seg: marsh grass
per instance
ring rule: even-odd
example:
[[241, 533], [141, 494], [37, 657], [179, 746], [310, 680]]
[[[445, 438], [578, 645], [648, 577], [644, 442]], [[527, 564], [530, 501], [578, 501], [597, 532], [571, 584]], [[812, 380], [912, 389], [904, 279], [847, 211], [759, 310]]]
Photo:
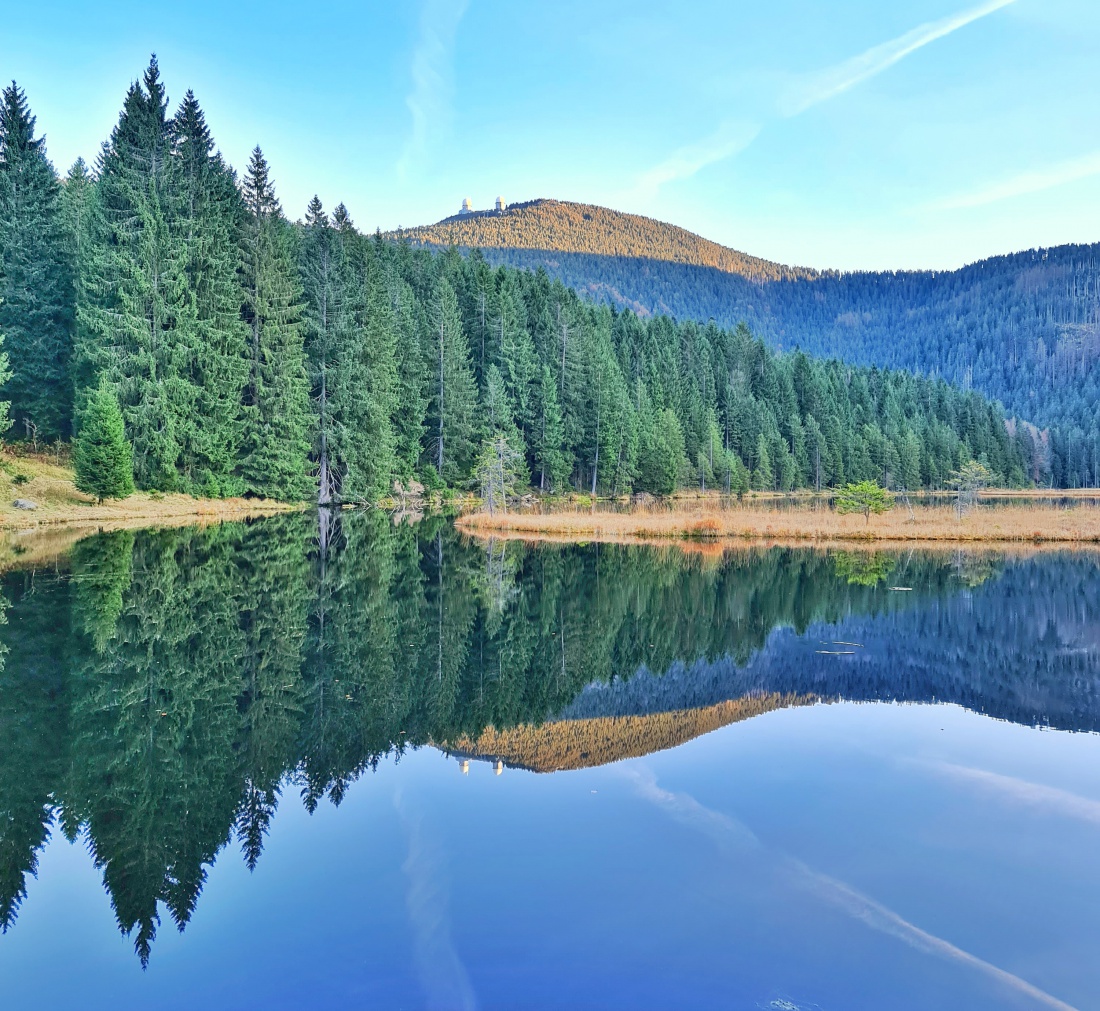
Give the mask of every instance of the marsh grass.
[[993, 506], [980, 504], [960, 516], [952, 504], [915, 504], [911, 512], [900, 506], [867, 522], [861, 514], [840, 515], [823, 499], [793, 498], [776, 509], [774, 503], [748, 500], [744, 502], [701, 498], [634, 506], [623, 511], [596, 507], [587, 509], [556, 507], [488, 515], [480, 512], [463, 515], [456, 522], [460, 529], [477, 536], [512, 534], [563, 540], [573, 539], [647, 541], [660, 540], [716, 541], [741, 539], [786, 542], [830, 543], [863, 542], [905, 544], [916, 542], [964, 543], [1100, 544], [1100, 508], [1091, 502], [1050, 504], [1042, 498], [1018, 496]]

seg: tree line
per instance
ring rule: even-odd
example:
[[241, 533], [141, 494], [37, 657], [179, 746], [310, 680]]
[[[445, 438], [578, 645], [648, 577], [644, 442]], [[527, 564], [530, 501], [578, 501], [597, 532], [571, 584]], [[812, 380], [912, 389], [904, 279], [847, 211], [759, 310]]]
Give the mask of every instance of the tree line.
[[902, 488], [937, 487], [971, 458], [985, 464], [1001, 483], [1022, 483], [1034, 474], [1034, 446], [1021, 429], [1010, 435], [997, 404], [934, 379], [771, 351], [743, 325], [728, 328], [636, 314], [583, 298], [545, 272], [491, 267], [479, 253], [434, 252], [359, 232], [342, 203], [329, 214], [315, 196], [300, 222], [290, 223], [279, 204], [268, 164], [258, 147], [240, 178], [218, 152], [200, 105], [190, 91], [172, 113], [155, 58], [126, 95], [120, 117], [92, 170], [80, 159], [61, 181], [49, 161], [25, 95], [15, 84], [4, 90], [0, 112], [0, 322], [12, 371], [5, 385], [16, 435], [40, 443], [113, 427], [108, 400], [120, 407], [127, 447], [110, 458], [130, 461], [138, 488], [219, 496], [242, 494], [325, 503], [373, 500], [413, 478], [431, 487], [484, 485], [486, 467], [509, 471], [501, 483], [552, 492], [581, 489], [597, 494], [666, 493], [687, 485], [733, 491], [831, 486], [868, 479]]
[[[514, 224], [511, 210], [491, 228], [448, 222], [407, 233], [430, 248], [469, 237], [485, 238], [482, 252], [491, 263], [527, 270], [542, 270], [588, 296], [646, 316], [663, 313], [682, 319], [713, 319], [722, 327], [744, 321], [775, 350], [801, 349], [814, 356], [838, 356], [849, 363], [907, 370], [977, 390], [1002, 402], [1015, 425], [1031, 426], [1032, 479], [1060, 487], [1094, 487], [1100, 483], [1100, 419], [1095, 406], [1100, 395], [1100, 243], [1031, 250], [981, 261], [955, 271], [815, 272], [760, 267], [748, 257], [742, 264], [716, 266], [707, 251], [680, 244], [671, 225], [665, 238], [656, 237], [650, 251], [586, 252], [589, 248], [633, 250], [631, 224], [622, 241], [600, 243]], [[554, 222], [590, 228], [589, 220], [559, 217]], [[604, 227], [615, 229], [615, 213], [603, 211]]]

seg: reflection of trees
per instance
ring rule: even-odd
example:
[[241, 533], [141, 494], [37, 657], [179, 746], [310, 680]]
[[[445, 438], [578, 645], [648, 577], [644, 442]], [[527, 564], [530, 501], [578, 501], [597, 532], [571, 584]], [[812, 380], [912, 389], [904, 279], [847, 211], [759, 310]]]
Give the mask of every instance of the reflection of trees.
[[833, 556], [837, 577], [844, 580], [849, 584], [872, 587], [885, 580], [895, 567], [897, 561], [895, 557], [885, 552], [856, 552], [840, 551]]
[[[71, 577], [12, 573], [4, 585], [18, 619], [2, 631], [10, 659], [0, 678], [0, 918], [12, 921], [54, 816], [70, 839], [85, 831], [120, 924], [146, 960], [163, 910], [182, 930], [192, 914], [209, 865], [234, 833], [251, 868], [255, 866], [282, 790], [296, 787], [310, 810], [325, 797], [339, 803], [351, 782], [390, 752], [546, 720], [565, 709], [591, 681], [635, 688], [637, 712], [660, 711], [662, 691], [672, 692], [686, 661], [743, 667], [779, 625], [801, 632], [813, 622], [920, 611], [973, 581], [952, 561], [910, 554], [894, 573], [915, 591], [904, 595], [836, 577], [846, 564], [823, 552], [760, 548], [704, 560], [666, 548], [471, 546], [440, 520], [392, 529], [378, 513], [328, 515], [319, 535], [316, 516], [301, 515], [203, 530], [111, 534], [81, 543], [71, 557]], [[828, 694], [827, 686], [797, 682], [776, 688], [790, 694]]]

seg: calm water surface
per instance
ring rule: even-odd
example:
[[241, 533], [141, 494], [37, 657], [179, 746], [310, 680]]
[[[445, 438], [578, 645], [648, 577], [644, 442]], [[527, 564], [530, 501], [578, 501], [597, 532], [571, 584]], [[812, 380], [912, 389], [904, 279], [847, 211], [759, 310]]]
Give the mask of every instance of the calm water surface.
[[111, 534], [83, 541], [60, 563], [9, 570], [2, 583], [6, 624], [0, 628], [0, 1008], [693, 1008], [756, 1009], [1100, 1008], [1100, 565], [1095, 555], [868, 554], [749, 548], [718, 555], [652, 548], [475, 545], [441, 522], [394, 530], [370, 514], [345, 514], [332, 529], [305, 515], [208, 530]]

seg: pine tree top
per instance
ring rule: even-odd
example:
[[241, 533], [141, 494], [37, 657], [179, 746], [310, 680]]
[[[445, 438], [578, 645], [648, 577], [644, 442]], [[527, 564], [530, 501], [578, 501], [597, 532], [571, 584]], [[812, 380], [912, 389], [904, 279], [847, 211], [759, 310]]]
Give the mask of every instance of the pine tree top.
[[5, 88], [0, 99], [0, 168], [6, 168], [31, 156], [44, 155], [45, 138], [34, 139], [36, 117], [31, 113], [24, 91], [13, 80], [11, 85]]
[[281, 207], [275, 194], [274, 185], [269, 173], [269, 166], [258, 144], [252, 152], [242, 185], [246, 206], [255, 217], [275, 217], [281, 213]]
[[314, 195], [307, 208], [306, 217], [305, 221], [307, 226], [316, 227], [316, 226], [327, 227], [329, 223], [327, 216], [324, 212], [322, 204], [318, 196]]
[[340, 232], [349, 232], [354, 231], [354, 225], [350, 215], [344, 203], [342, 201], [333, 212], [332, 223]]

